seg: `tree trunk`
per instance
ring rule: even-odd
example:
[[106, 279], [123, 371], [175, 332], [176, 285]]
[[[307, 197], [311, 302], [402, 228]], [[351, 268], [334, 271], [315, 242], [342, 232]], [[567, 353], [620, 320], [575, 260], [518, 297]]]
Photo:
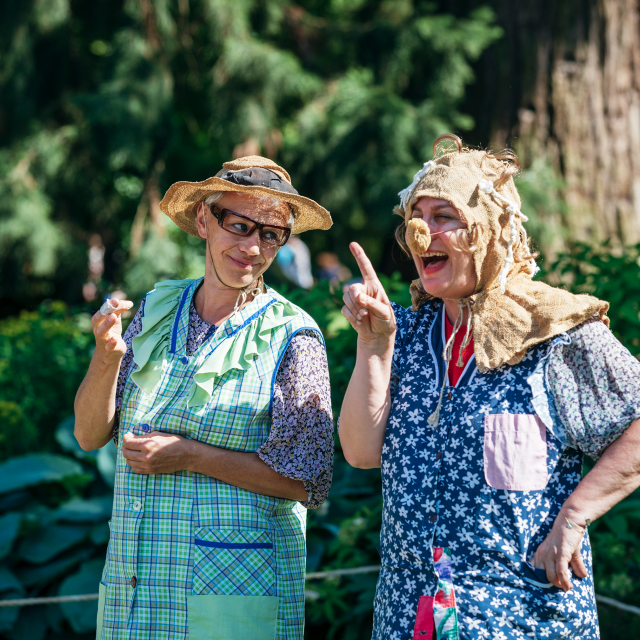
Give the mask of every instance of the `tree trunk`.
[[501, 147], [508, 143], [515, 148], [526, 167], [537, 157], [545, 157], [564, 180], [563, 194], [569, 209], [565, 223], [569, 238], [584, 240], [608, 239], [626, 244], [640, 242], [640, 0], [534, 0], [524, 3], [507, 0], [493, 0], [499, 24], [506, 30], [504, 38], [488, 50], [478, 65], [476, 86], [470, 96], [467, 108], [476, 118], [475, 142]]

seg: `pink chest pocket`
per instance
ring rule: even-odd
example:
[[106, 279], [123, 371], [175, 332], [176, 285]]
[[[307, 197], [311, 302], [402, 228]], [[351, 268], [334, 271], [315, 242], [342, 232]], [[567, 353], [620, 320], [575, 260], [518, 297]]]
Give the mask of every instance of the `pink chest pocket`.
[[491, 414], [485, 416], [484, 429], [484, 469], [486, 482], [493, 488], [504, 490], [530, 491], [545, 489], [548, 480], [546, 430], [544, 424], [537, 416], [528, 414]]

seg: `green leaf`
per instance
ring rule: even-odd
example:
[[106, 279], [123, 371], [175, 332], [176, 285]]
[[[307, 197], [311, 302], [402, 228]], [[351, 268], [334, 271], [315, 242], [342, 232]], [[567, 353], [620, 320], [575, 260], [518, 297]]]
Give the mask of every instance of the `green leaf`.
[[98, 451], [86, 451], [81, 448], [74, 434], [75, 416], [69, 416], [60, 423], [56, 429], [55, 436], [56, 440], [63, 450], [81, 459], [94, 459], [98, 456]]
[[[20, 598], [24, 596], [24, 589], [21, 583], [11, 571], [5, 567], [0, 566], [0, 599], [6, 600]], [[13, 627], [19, 615], [20, 609], [16, 607], [0, 607], [0, 631], [5, 631]]]
[[12, 512], [0, 517], [0, 558], [4, 558], [11, 550], [15, 539], [19, 531], [22, 518], [21, 513]]
[[[102, 575], [104, 560], [93, 560], [83, 564], [77, 573], [62, 582], [58, 595], [69, 595], [98, 593], [99, 585]], [[96, 628], [96, 623], [98, 604], [97, 600], [88, 602], [64, 603], [60, 605], [65, 616], [76, 633], [83, 633], [88, 632]]]
[[3, 599], [8, 599], [5, 593], [14, 592], [22, 595], [24, 592], [23, 586], [15, 575], [10, 570], [3, 566], [0, 566], [0, 594], [2, 594]]
[[46, 605], [37, 605], [26, 607], [18, 608], [19, 612], [18, 618], [12, 629], [6, 635], [7, 640], [43, 640], [45, 636], [47, 628]]
[[73, 547], [85, 539], [90, 529], [89, 525], [63, 525], [56, 524], [40, 528], [22, 540], [19, 546], [18, 553], [21, 558], [33, 564], [41, 564], [49, 561], [64, 551]]
[[107, 444], [98, 451], [97, 458], [97, 462], [98, 470], [105, 483], [112, 488], [115, 483], [115, 477], [116, 459], [117, 451], [113, 440], [110, 440]]
[[79, 463], [64, 456], [55, 454], [42, 453], [22, 456], [12, 458], [0, 465], [0, 493], [5, 493], [46, 482], [60, 481], [67, 477], [82, 474], [82, 468]]
[[60, 522], [96, 522], [110, 519], [112, 509], [113, 499], [113, 495], [107, 495], [88, 499], [74, 498], [61, 506], [56, 513], [56, 520]]
[[81, 561], [86, 560], [92, 550], [84, 548], [85, 549], [73, 550], [68, 554], [48, 564], [31, 566], [27, 565], [16, 570], [17, 576], [25, 587], [48, 585], [51, 581], [60, 576], [66, 574]]
[[100, 546], [105, 544], [109, 541], [110, 535], [110, 526], [106, 523], [98, 523], [92, 527], [89, 535], [90, 539], [95, 545]]

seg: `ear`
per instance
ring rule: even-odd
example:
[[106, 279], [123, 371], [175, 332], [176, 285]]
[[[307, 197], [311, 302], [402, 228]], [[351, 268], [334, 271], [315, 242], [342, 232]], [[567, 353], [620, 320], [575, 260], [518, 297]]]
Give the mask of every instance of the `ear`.
[[208, 223], [206, 219], [208, 212], [208, 207], [205, 206], [203, 202], [200, 202], [197, 209], [196, 220], [197, 227], [200, 237], [206, 240], [208, 235], [207, 232], [207, 227]]

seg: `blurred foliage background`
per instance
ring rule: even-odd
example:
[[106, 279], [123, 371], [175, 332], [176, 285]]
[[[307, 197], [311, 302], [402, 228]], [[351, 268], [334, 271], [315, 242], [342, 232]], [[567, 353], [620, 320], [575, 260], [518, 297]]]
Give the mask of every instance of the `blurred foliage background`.
[[[518, 61], [534, 59], [514, 38], [518, 31], [533, 39], [525, 9], [505, 1], [333, 0], [5, 0], [0, 5], [0, 598], [96, 592], [106, 548], [113, 476], [113, 446], [89, 454], [80, 450], [73, 437], [73, 398], [92, 353], [89, 319], [107, 293], [120, 289], [137, 302], [158, 280], [202, 275], [203, 244], [179, 230], [159, 212], [159, 202], [167, 186], [178, 180], [201, 180], [213, 175], [229, 158], [256, 153], [275, 158], [289, 170], [297, 190], [330, 208], [335, 224], [329, 232], [307, 232], [303, 237], [313, 256], [329, 251], [353, 269], [346, 241], [357, 238], [382, 273], [393, 300], [407, 304], [412, 267], [394, 246], [392, 210], [398, 194], [430, 154], [433, 138], [453, 130], [475, 144], [510, 141], [526, 160], [518, 181], [530, 232], [543, 254], [540, 278], [610, 300], [612, 329], [637, 358], [640, 354], [640, 247], [627, 242], [632, 235], [575, 216], [575, 184], [563, 158], [563, 140], [550, 121], [550, 140], [516, 126], [541, 109], [529, 91], [534, 73], [515, 74]], [[381, 509], [379, 471], [354, 470], [344, 461], [338, 446], [333, 487], [327, 504], [309, 514], [308, 570], [376, 565]], [[632, 495], [592, 527], [598, 593], [640, 606], [640, 496]], [[375, 573], [308, 583], [307, 632], [308, 638], [369, 638]], [[326, 281], [305, 292], [274, 277], [272, 283], [316, 318], [326, 337], [336, 418], [355, 358], [355, 336], [339, 313], [341, 302]], [[92, 638], [96, 609], [92, 603], [0, 609], [0, 636], [13, 640]], [[638, 617], [601, 606], [602, 637], [608, 640], [633, 637]], [[535, 29], [550, 29], [557, 12], [536, 0]], [[575, 228], [615, 230], [586, 237], [572, 243]], [[504, 95], [512, 80], [516, 97], [496, 105], [490, 98]]]

